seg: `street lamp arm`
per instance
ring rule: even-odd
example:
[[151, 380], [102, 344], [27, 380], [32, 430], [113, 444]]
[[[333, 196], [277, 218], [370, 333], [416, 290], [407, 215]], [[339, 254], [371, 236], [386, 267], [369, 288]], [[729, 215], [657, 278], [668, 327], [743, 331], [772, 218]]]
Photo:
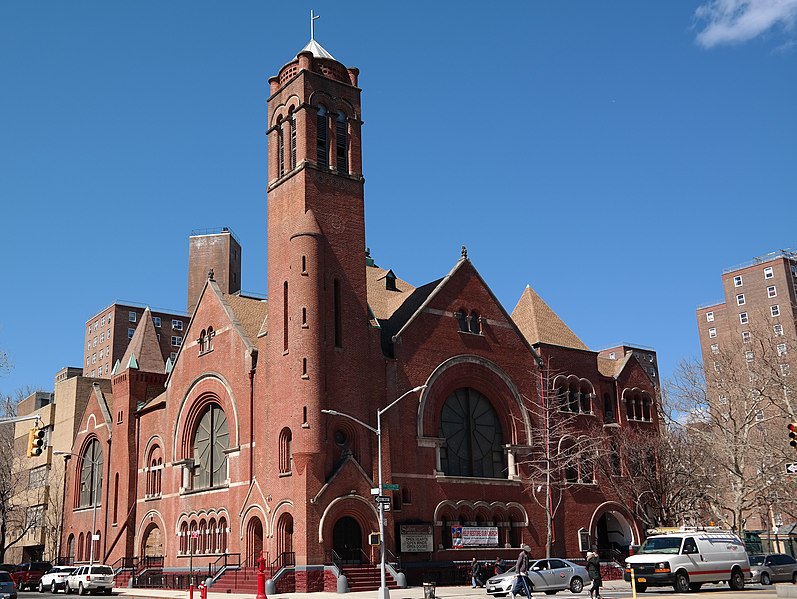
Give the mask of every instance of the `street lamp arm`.
[[384, 408], [378, 411], [379, 415], [383, 414], [405, 397], [410, 394], [422, 391], [426, 388], [426, 385], [423, 385], [416, 387], [407, 391]]
[[322, 409], [321, 412], [326, 414], [343, 417], [352, 420], [365, 427], [374, 433], [378, 435], [379, 431], [371, 426], [355, 417], [345, 413], [339, 412], [335, 410], [326, 409]]

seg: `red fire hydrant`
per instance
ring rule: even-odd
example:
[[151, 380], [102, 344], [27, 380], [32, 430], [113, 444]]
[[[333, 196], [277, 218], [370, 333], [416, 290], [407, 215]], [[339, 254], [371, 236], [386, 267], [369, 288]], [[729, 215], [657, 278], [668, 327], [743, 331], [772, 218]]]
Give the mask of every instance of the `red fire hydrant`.
[[204, 584], [199, 584], [198, 587], [200, 594], [200, 599], [207, 599], [207, 586]]
[[265, 591], [265, 571], [266, 561], [262, 553], [261, 554], [257, 561], [258, 565], [257, 582], [258, 580], [258, 589], [256, 599], [267, 599]]

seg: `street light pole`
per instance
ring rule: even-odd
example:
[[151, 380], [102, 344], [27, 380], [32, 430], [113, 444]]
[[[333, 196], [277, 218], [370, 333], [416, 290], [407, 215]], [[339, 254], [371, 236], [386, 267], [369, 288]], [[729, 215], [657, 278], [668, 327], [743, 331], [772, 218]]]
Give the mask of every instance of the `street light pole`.
[[[426, 385], [421, 385], [407, 391], [381, 410], [377, 409], [376, 413], [377, 419], [377, 425], [376, 429], [353, 416], [334, 410], [322, 409], [321, 412], [326, 414], [344, 417], [356, 422], [376, 434], [378, 443], [378, 496], [382, 496], [383, 490], [382, 444], [381, 416], [384, 413], [405, 397], [413, 393], [419, 392], [426, 388]], [[378, 508], [379, 524], [380, 546], [380, 586], [378, 599], [389, 599], [389, 590], [386, 583], [386, 548], [384, 534], [384, 526], [385, 522], [384, 511], [384, 503], [379, 501]]]
[[[94, 484], [90, 495], [92, 502], [92, 525], [90, 533], [90, 557], [89, 566], [93, 565], [94, 560], [95, 534], [96, 528], [97, 498], [96, 493], [97, 485]], [[79, 458], [83, 462], [89, 462], [96, 469], [99, 463], [95, 460], [88, 459], [84, 456], [64, 451], [54, 450], [53, 455], [63, 456], [67, 459], [72, 456]], [[98, 472], [99, 476], [101, 476], [101, 472]], [[79, 472], [76, 476], [80, 476]], [[66, 471], [64, 475], [66, 478]]]

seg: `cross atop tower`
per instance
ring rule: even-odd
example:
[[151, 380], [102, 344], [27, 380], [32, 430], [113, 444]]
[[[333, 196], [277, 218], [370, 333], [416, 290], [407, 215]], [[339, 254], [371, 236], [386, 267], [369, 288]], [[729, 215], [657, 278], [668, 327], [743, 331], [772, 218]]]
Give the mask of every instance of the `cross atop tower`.
[[314, 21], [320, 18], [320, 15], [315, 15], [313, 10], [311, 8], [310, 15], [310, 20], [311, 36], [311, 40], [314, 40]]

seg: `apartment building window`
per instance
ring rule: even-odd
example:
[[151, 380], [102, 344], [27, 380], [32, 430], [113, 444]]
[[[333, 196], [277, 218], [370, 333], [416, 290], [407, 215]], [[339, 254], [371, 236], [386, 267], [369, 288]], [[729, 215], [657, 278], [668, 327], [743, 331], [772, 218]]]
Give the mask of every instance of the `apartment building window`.
[[100, 349], [99, 354], [99, 359], [102, 360], [104, 356], [104, 350], [102, 349]]
[[782, 343], [777, 345], [777, 352], [778, 356], [783, 356], [787, 354], [787, 348], [785, 343]]
[[734, 277], [734, 285], [735, 287], [739, 287], [743, 285], [743, 283], [742, 276], [738, 275]]
[[749, 320], [748, 315], [745, 311], [739, 314], [740, 325], [741, 324], [748, 324]]
[[128, 316], [129, 322], [135, 322], [137, 321], [137, 317], [136, 313], [131, 311], [131, 312], [128, 313]]
[[708, 331], [709, 338], [713, 338], [717, 337], [717, 333], [716, 328], [712, 327], [713, 328], [709, 328]]
[[103, 316], [100, 321], [100, 326], [104, 327], [105, 326], [105, 322], [106, 320], [104, 316]]
[[711, 352], [714, 354], [718, 354], [719, 352], [719, 348], [718, 344], [714, 343], [716, 344], [711, 344], [710, 349], [711, 347]]
[[95, 352], [92, 356], [92, 364], [95, 364], [96, 362], [96, 358], [97, 356]]
[[26, 518], [26, 528], [40, 528], [44, 526], [43, 517], [45, 505], [35, 505], [37, 506], [32, 506], [27, 509]]
[[737, 306], [741, 306], [745, 304], [745, 298], [744, 294], [737, 294], [736, 296]]
[[110, 313], [107, 317], [107, 322], [109, 326], [111, 323], [111, 315]]
[[103, 332], [101, 332], [100, 337], [100, 343], [103, 343], [105, 340], [105, 333]]
[[767, 292], [768, 298], [772, 298], [777, 296], [776, 286], [772, 285], [774, 286], [771, 286], [767, 287]]
[[172, 328], [175, 330], [183, 330], [183, 323], [181, 320], [173, 319], [171, 325], [172, 323]]
[[97, 371], [93, 370], [92, 369], [90, 376], [91, 378], [95, 378], [95, 372]]
[[750, 343], [751, 341], [751, 333], [748, 331], [744, 331], [741, 333], [742, 337], [743, 343]]
[[170, 354], [170, 358], [173, 363], [175, 359], [176, 361], [177, 353], [175, 352], [171, 352]]
[[776, 317], [780, 316], [779, 305], [772, 305], [770, 308], [771, 315], [772, 317]]
[[720, 395], [718, 401], [720, 405], [727, 405], [728, 401], [728, 400], [727, 396], [723, 395]]
[[29, 474], [29, 489], [34, 489], [46, 486], [48, 474], [48, 466], [45, 465], [30, 469]]
[[96, 347], [97, 345], [97, 338], [95, 335], [93, 339], [93, 345], [91, 346]]
[[764, 278], [766, 279], [770, 279], [774, 277], [773, 267], [765, 267], [764, 270]]
[[775, 336], [784, 336], [783, 327], [781, 324], [777, 324], [773, 326], [773, 329]]
[[764, 415], [763, 411], [760, 411], [760, 410], [756, 412], [755, 416], [755, 420], [759, 422], [763, 421], [764, 419]]
[[788, 364], [780, 364], [780, 370], [782, 375], [784, 376], [788, 376], [790, 372], [790, 365]]
[[714, 312], [712, 311], [706, 313], [706, 318], [707, 322], [713, 322], [714, 320]]
[[748, 363], [752, 362], [754, 358], [754, 355], [752, 351], [746, 351], [745, 354], [745, 358]]
[[171, 339], [171, 345], [175, 347], [179, 347], [182, 344], [183, 338], [182, 336], [172, 336]]
[[128, 328], [128, 339], [132, 339], [133, 336], [135, 332], [135, 329], [133, 328]]
[[90, 350], [91, 348], [91, 341], [90, 339], [87, 343], [87, 350]]
[[161, 328], [162, 324], [161, 317], [159, 317], [153, 316], [153, 323], [155, 327], [160, 328]]

